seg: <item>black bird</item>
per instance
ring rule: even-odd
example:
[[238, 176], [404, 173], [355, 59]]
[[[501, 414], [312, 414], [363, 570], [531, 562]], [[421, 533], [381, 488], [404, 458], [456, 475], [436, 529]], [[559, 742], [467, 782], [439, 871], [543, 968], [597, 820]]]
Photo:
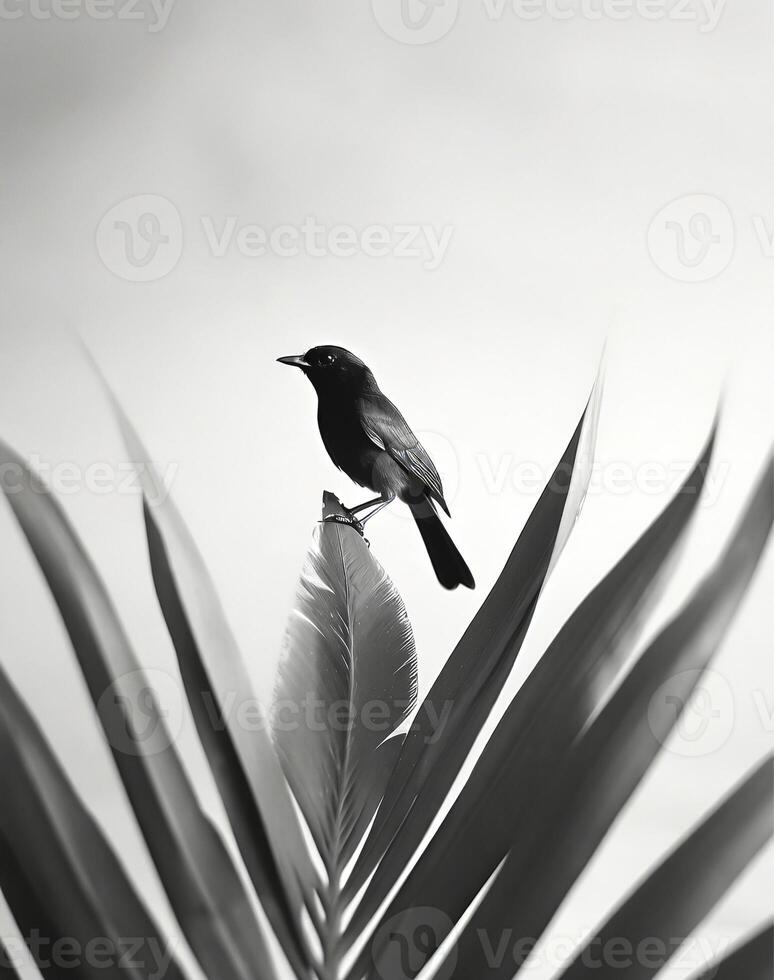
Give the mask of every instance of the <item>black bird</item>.
[[298, 367], [307, 375], [318, 395], [318, 424], [325, 448], [334, 463], [356, 483], [377, 492], [379, 496], [349, 510], [353, 515], [371, 507], [376, 508], [360, 522], [368, 520], [397, 497], [408, 505], [417, 524], [439, 582], [449, 590], [461, 585], [474, 589], [473, 576], [436, 512], [436, 502], [450, 516], [439, 475], [431, 459], [391, 400], [382, 393], [370, 369], [354, 354], [338, 346], [317, 346], [302, 355], [280, 357], [278, 362]]

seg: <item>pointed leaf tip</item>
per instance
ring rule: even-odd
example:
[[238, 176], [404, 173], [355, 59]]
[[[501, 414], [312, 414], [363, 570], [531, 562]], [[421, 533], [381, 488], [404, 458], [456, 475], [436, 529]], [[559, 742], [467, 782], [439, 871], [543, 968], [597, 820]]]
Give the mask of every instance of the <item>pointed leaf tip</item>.
[[[375, 810], [374, 794], [380, 799], [391, 767], [376, 764], [377, 754], [385, 741], [407, 717], [417, 696], [417, 665], [413, 636], [404, 605], [395, 587], [357, 534], [336, 523], [319, 524], [300, 580], [296, 604], [289, 621], [275, 691], [273, 723], [275, 741], [286, 774], [329, 871], [340, 872], [342, 855], [352, 850], [353, 828], [363, 828], [362, 813]], [[388, 759], [394, 760], [395, 748], [390, 745]]]

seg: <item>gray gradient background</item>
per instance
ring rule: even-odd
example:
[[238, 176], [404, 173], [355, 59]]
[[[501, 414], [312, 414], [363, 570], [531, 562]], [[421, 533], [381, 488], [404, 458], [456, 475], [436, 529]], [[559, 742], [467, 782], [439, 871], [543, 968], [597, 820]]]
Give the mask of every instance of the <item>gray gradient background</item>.
[[[549, 472], [577, 422], [607, 337], [607, 382], [597, 451], [602, 464], [686, 468], [706, 436], [721, 387], [726, 393], [713, 503], [702, 508], [661, 614], [673, 609], [724, 540], [774, 437], [774, 271], [753, 231], [754, 215], [774, 224], [771, 88], [772, 12], [769, 0], [734, 0], [712, 33], [695, 23], [627, 21], [489, 19], [479, 3], [463, 0], [455, 28], [434, 44], [409, 46], [384, 34], [366, 3], [180, 3], [161, 32], [149, 32], [147, 21], [0, 20], [2, 271], [0, 428], [21, 453], [51, 462], [118, 464], [126, 458], [105, 402], [73, 338], [79, 332], [99, 360], [158, 462], [176, 467], [172, 491], [208, 562], [262, 697], [267, 698], [294, 583], [324, 487], [352, 503], [362, 498], [329, 463], [317, 436], [312, 388], [273, 359], [321, 342], [341, 343], [362, 355], [432, 449], [451, 492], [453, 533], [480, 583], [476, 592], [445, 593], [436, 584], [413, 527], [395, 510], [370, 528], [371, 545], [404, 596], [416, 633], [424, 691], [488, 590], [537, 497], [511, 482], [513, 467], [528, 461]], [[752, 698], [759, 691], [771, 709], [774, 558], [772, 548], [715, 665], [734, 705], [711, 722], [722, 745], [664, 753], [551, 928], [555, 943], [593, 926], [638, 876], [771, 746], [771, 730]], [[167, 924], [168, 911], [97, 729], [60, 622], [7, 507], [0, 508], [0, 639], [3, 661], [54, 742], [59, 755]], [[432, 272], [415, 259], [212, 256], [201, 228], [202, 215], [221, 225], [228, 214], [269, 228], [313, 216], [326, 225], [430, 223], [455, 229], [445, 260]], [[82, 491], [62, 500], [102, 571], [144, 663], [175, 676], [174, 661], [149, 580], [137, 494]], [[670, 495], [625, 486], [593, 492], [543, 599], [510, 688], [519, 682], [571, 609], [654, 517]], [[735, 217], [735, 254], [727, 270], [707, 283], [687, 284], [664, 276], [647, 251], [648, 224], [668, 201], [697, 192], [722, 199]], [[112, 205], [136, 194], [163, 194], [182, 215], [185, 247], [177, 268], [155, 283], [128, 283], [104, 268], [94, 243], [97, 224]], [[745, 932], [767, 912], [771, 862], [760, 860], [699, 932], [716, 949]], [[206, 806], [222, 820], [189, 723], [180, 738]], [[550, 976], [544, 963], [529, 975]]]

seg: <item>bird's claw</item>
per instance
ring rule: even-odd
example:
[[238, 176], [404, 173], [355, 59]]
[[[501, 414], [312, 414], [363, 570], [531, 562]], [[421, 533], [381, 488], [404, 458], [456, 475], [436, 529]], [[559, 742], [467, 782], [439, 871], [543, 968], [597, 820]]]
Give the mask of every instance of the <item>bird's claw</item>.
[[336, 514], [331, 514], [322, 519], [322, 523], [336, 523], [348, 525], [353, 527], [362, 535], [364, 531], [363, 524], [354, 517], [350, 515]]
[[360, 535], [366, 544], [370, 547], [370, 542], [365, 537], [363, 524], [352, 515], [348, 513], [346, 514], [332, 514], [322, 519], [322, 523], [335, 523], [347, 525], [353, 527]]

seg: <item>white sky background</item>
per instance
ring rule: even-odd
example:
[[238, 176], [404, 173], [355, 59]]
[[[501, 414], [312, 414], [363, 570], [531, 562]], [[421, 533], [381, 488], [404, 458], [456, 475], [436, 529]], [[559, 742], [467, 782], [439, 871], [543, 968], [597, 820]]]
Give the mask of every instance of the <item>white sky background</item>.
[[[703, 442], [724, 382], [726, 397], [710, 503], [702, 508], [666, 607], [674, 607], [724, 541], [774, 437], [774, 265], [759, 237], [763, 224], [773, 234], [771, 83], [772, 10], [768, 0], [729, 3], [715, 30], [702, 32], [702, 7], [690, 21], [610, 20], [489, 17], [483, 1], [463, 0], [454, 29], [434, 43], [410, 46], [384, 34], [368, 4], [190, 2], [175, 6], [163, 31], [150, 31], [155, 15], [140, 21], [23, 18], [0, 22], [2, 271], [0, 431], [20, 452], [45, 464], [118, 465], [126, 458], [105, 402], [72, 337], [84, 336], [160, 465], [174, 468], [173, 494], [203, 551], [262, 696], [270, 696], [274, 665], [303, 554], [324, 487], [352, 503], [364, 498], [328, 461], [316, 432], [314, 392], [301, 376], [274, 363], [275, 357], [329, 341], [361, 354], [434, 454], [449, 491], [453, 534], [477, 578], [477, 591], [446, 593], [436, 583], [414, 527], [395, 508], [368, 528], [372, 546], [403, 594], [416, 634], [423, 692], [488, 591], [539, 494], [513, 482], [525, 463], [550, 472], [577, 422], [607, 337], [607, 381], [598, 448], [603, 473], [543, 598], [513, 681], [521, 679], [571, 610], [658, 513]], [[715, 665], [735, 710], [723, 709], [716, 750], [665, 754], [606, 843], [605, 849], [553, 926], [571, 936], [595, 921], [772, 743], [759, 692], [771, 710], [772, 548]], [[6, 507], [0, 508], [0, 642], [8, 669], [144, 889], [157, 889], [97, 730], [57, 615]], [[152, 594], [137, 495], [81, 489], [62, 500], [103, 573], [145, 664], [173, 672], [173, 656]], [[233, 245], [219, 258], [209, 248], [202, 222], [299, 226], [309, 214], [325, 227], [428, 224], [453, 230], [442, 262], [429, 271], [418, 258], [244, 255]], [[166, 278], [129, 283], [106, 269], [95, 246], [96, 226], [111, 206], [137, 194], [163, 195], [183, 219], [182, 256]], [[697, 193], [718, 198], [734, 217], [716, 247], [732, 261], [712, 280], [688, 284], [665, 275], [647, 249], [650, 220], [670, 201]], [[762, 918], [770, 865], [760, 862], [701, 932], [717, 948]], [[198, 775], [202, 764], [189, 726], [181, 741]]]

